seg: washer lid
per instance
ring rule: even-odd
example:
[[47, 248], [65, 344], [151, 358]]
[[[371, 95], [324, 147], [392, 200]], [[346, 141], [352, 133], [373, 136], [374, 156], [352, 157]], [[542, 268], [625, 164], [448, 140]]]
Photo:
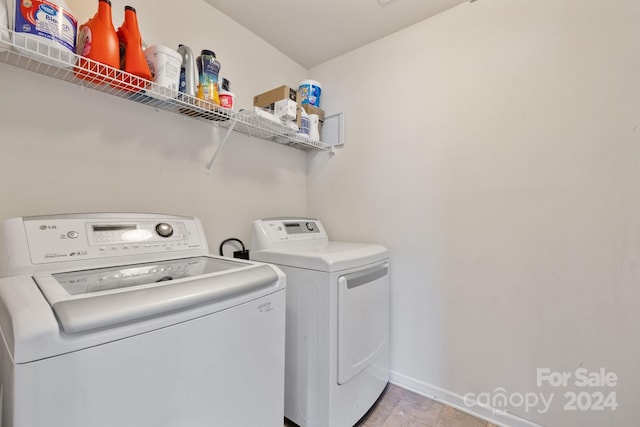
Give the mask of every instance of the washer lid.
[[326, 246], [317, 248], [279, 249], [264, 249], [252, 253], [253, 260], [271, 263], [279, 265], [329, 272], [345, 270], [384, 260], [389, 256], [387, 248], [381, 245], [374, 244], [339, 242], [329, 242]]
[[65, 333], [76, 333], [114, 326], [222, 301], [228, 299], [273, 288], [278, 282], [278, 275], [270, 267], [253, 263], [204, 256], [200, 257], [100, 268], [90, 270], [34, 275], [35, 281], [53, 310]]
[[245, 264], [230, 260], [203, 256], [168, 260], [114, 266], [85, 270], [56, 273], [51, 275], [60, 286], [59, 292], [44, 290], [51, 304], [67, 298], [67, 294], [72, 296], [117, 290], [137, 286], [160, 284], [162, 282], [198, 276], [246, 266]]

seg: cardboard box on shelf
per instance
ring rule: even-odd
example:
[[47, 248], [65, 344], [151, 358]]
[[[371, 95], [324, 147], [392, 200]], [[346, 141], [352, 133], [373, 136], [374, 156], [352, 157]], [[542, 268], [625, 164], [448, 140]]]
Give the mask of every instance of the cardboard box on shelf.
[[278, 101], [282, 100], [287, 99], [297, 102], [297, 91], [285, 85], [271, 90], [258, 95], [254, 96], [254, 106], [271, 109], [274, 109], [274, 104]]

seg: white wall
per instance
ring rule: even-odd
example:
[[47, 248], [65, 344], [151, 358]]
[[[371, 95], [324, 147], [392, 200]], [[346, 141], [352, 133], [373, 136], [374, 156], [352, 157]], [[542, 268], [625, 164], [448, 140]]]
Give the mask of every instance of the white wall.
[[[308, 214], [321, 217], [334, 239], [383, 242], [392, 252], [392, 367], [395, 381], [459, 405], [466, 393], [492, 392], [501, 386], [508, 393], [556, 393], [549, 412], [544, 414], [512, 406], [507, 409], [526, 419], [550, 426], [624, 426], [637, 424], [637, 397], [640, 393], [640, 331], [640, 286], [640, 35], [640, 3], [628, 0], [482, 0], [462, 5], [398, 33], [310, 70], [310, 76], [323, 83], [323, 105], [326, 111], [345, 111], [347, 144], [335, 157], [316, 153], [310, 165]], [[619, 406], [616, 411], [564, 411], [565, 392], [599, 391], [575, 386], [572, 378], [567, 388], [536, 387], [536, 368], [572, 373], [581, 366], [593, 372], [602, 367], [620, 377], [615, 390]], [[484, 416], [492, 413], [472, 408]], [[496, 417], [510, 424], [516, 420]]]
[[[50, 213], [101, 211], [133, 211], [166, 213], [196, 216], [203, 220], [211, 248], [215, 253], [222, 239], [233, 236], [241, 238], [248, 244], [250, 221], [261, 217], [287, 214], [302, 215], [306, 210], [306, 154], [301, 151], [237, 134], [229, 140], [216, 161], [211, 176], [206, 175], [206, 166], [214, 151], [211, 125], [179, 116], [47, 78], [0, 63], [0, 86], [3, 92], [0, 107], [0, 218]], [[254, 95], [283, 84], [294, 85], [306, 76], [306, 70], [201, 0], [164, 1], [135, 2], [142, 34], [148, 45], [160, 43], [177, 49], [178, 42], [189, 45], [197, 55], [202, 48], [214, 49], [222, 65], [221, 74], [229, 78], [240, 108], [250, 107]], [[98, 1], [68, 0], [69, 6], [83, 23], [96, 12]], [[113, 0], [113, 19], [116, 29], [123, 20], [125, 1]]]

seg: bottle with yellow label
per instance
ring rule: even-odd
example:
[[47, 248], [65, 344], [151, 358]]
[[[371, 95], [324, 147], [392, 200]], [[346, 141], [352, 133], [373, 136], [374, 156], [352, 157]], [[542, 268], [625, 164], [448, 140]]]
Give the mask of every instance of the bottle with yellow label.
[[196, 61], [198, 70], [199, 79], [197, 91], [197, 98], [206, 101], [213, 103], [220, 106], [218, 79], [221, 66], [214, 52], [209, 50], [202, 50]]

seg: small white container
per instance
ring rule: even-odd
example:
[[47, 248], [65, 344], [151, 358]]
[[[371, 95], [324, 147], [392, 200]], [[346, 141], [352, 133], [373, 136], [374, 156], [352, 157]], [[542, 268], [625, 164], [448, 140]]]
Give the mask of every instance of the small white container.
[[305, 110], [304, 108], [300, 108], [301, 119], [300, 122], [299, 134], [308, 137], [310, 132], [310, 123], [309, 116]]
[[[146, 60], [149, 65], [152, 75], [152, 79], [156, 84], [160, 86], [156, 91], [163, 95], [173, 98], [177, 97], [179, 89], [181, 65], [182, 65], [182, 57], [177, 51], [162, 45], [152, 45], [144, 51]], [[146, 94], [153, 96], [152, 92]]]
[[234, 108], [236, 95], [232, 92], [221, 89], [220, 88], [219, 94], [220, 102], [220, 106], [228, 109], [233, 110]]
[[316, 114], [309, 114], [309, 137], [311, 140], [318, 141], [320, 140], [319, 125], [319, 116]]

